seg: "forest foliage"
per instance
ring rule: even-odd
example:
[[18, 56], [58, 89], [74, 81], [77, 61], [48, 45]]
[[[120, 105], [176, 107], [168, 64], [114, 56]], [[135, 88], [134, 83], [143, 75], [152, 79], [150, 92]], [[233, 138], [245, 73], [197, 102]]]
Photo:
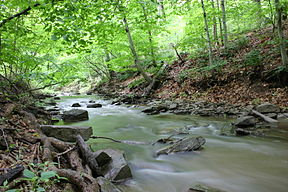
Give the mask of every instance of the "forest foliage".
[[[62, 86], [75, 80], [82, 82], [96, 82], [110, 79], [116, 73], [120, 74], [124, 72], [142, 70], [149, 75], [157, 72], [163, 63], [168, 63], [188, 53], [192, 56], [196, 56], [200, 52], [208, 52], [210, 46], [211, 61], [209, 65], [217, 64], [218, 60], [213, 57], [211, 50], [222, 48], [229, 49], [228, 40], [238, 39], [242, 37], [245, 32], [271, 25], [275, 30], [280, 21], [284, 22], [288, 13], [288, 2], [284, 0], [195, 0], [132, 0], [126, 1], [114, 0], [0, 0], [0, 74], [2, 79], [8, 79], [13, 82], [24, 81], [36, 87], [43, 87], [56, 84]], [[279, 33], [279, 43], [285, 50], [286, 39]], [[126, 24], [129, 29], [131, 39], [129, 37]], [[131, 49], [131, 41], [135, 50]]]

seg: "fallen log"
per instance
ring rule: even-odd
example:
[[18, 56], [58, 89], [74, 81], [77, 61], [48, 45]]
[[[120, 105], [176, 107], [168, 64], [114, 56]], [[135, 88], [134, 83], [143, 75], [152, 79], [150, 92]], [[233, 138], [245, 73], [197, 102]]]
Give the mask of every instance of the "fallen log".
[[260, 117], [265, 121], [269, 123], [277, 123], [278, 121], [267, 116], [255, 110], [252, 110], [252, 114], [253, 113], [258, 116]]
[[[97, 163], [97, 157], [100, 155], [106, 156], [104, 155], [106, 154], [99, 154], [91, 151], [88, 145], [85, 143], [83, 138], [79, 135], [77, 135], [76, 138], [77, 142], [76, 143], [79, 148], [79, 149], [84, 161], [84, 163], [88, 164], [88, 165], [92, 171], [92, 175], [95, 177], [99, 176], [103, 176], [101, 172], [101, 167], [98, 165], [100, 164], [104, 165], [105, 163], [101, 161], [100, 162], [99, 158]], [[106, 159], [108, 161], [107, 164], [111, 159], [112, 158], [107, 155], [106, 158], [104, 156], [103, 159]]]

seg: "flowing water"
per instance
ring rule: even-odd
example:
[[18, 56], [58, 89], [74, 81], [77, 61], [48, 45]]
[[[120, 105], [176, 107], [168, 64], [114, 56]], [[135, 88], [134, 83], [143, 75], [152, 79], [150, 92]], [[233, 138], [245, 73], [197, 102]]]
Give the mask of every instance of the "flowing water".
[[[91, 139], [87, 142], [91, 144], [93, 149], [116, 148], [125, 151], [127, 159], [132, 170], [133, 179], [121, 186], [124, 192], [187, 192], [188, 189], [196, 184], [204, 184], [216, 188], [232, 192], [288, 192], [288, 141], [268, 138], [246, 137], [236, 137], [220, 136], [220, 130], [224, 128], [229, 128], [231, 120], [227, 119], [204, 118], [187, 115], [161, 114], [160, 115], [150, 116], [141, 113], [141, 108], [136, 108], [124, 106], [116, 106], [110, 105], [108, 101], [93, 97], [68, 97], [62, 99], [59, 103], [60, 108], [67, 110], [71, 108], [72, 103], [78, 102], [84, 106], [80, 107], [89, 111], [89, 120], [70, 124], [75, 125], [92, 126], [94, 135], [99, 136], [105, 136], [120, 140], [131, 140], [151, 142], [163, 137], [167, 137], [171, 131], [187, 126], [192, 127], [191, 133], [196, 136], [202, 136], [206, 138], [206, 143], [203, 150], [195, 152], [189, 152], [166, 155], [162, 155], [156, 158], [153, 153], [163, 145], [133, 145], [121, 144], [102, 139]], [[102, 108], [86, 109], [85, 103], [92, 99], [104, 106]]]

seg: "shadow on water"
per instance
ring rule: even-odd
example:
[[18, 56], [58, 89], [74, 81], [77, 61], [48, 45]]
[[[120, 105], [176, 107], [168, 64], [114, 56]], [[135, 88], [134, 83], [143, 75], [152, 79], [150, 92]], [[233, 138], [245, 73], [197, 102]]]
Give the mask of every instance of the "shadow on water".
[[[269, 192], [273, 191], [282, 192], [286, 192], [288, 187], [288, 142], [284, 140], [252, 137], [227, 137], [220, 135], [221, 131], [230, 129], [230, 125], [231, 119], [207, 118], [184, 115], [163, 114], [154, 116], [150, 116], [143, 114], [139, 108], [128, 108], [125, 106], [116, 106], [110, 105], [108, 101], [102, 100], [99, 97], [69, 97], [63, 98], [59, 103], [60, 107], [66, 110], [70, 109], [72, 104], [78, 102], [82, 105], [81, 109], [86, 109], [89, 113], [89, 120], [81, 122], [73, 123], [73, 125], [92, 126], [94, 135], [111, 137], [120, 140], [134, 140], [139, 141], [152, 142], [162, 137], [168, 136], [173, 130], [188, 127], [192, 135], [200, 135], [206, 138], [207, 142], [203, 151], [181, 153], [169, 155], [163, 155], [156, 158], [153, 157], [154, 151], [163, 146], [159, 145], [131, 145], [115, 143], [107, 140], [93, 139], [88, 141], [94, 150], [106, 148], [117, 148], [125, 151], [133, 173], [134, 178], [121, 187], [126, 192], [186, 192], [188, 188], [198, 183], [202, 183], [217, 188], [227, 191], [240, 192], [247, 192], [254, 191]], [[87, 109], [86, 105], [92, 98], [97, 102], [102, 104], [103, 108]]]

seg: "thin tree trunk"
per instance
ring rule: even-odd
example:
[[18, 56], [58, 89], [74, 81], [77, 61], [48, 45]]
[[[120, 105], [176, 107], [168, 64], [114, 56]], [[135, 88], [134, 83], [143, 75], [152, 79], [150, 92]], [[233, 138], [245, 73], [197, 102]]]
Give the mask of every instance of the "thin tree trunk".
[[131, 51], [134, 58], [134, 62], [137, 69], [148, 83], [151, 83], [152, 81], [153, 80], [149, 77], [141, 66], [140, 63], [137, 52], [136, 51], [134, 44], [129, 28], [127, 21], [125, 16], [124, 15], [123, 21], [125, 28], [126, 33], [129, 41], [129, 46]]
[[286, 48], [287, 48], [286, 45], [283, 31], [282, 20], [282, 7], [281, 9], [279, 0], [275, 0], [276, 16], [277, 24], [277, 28], [279, 39], [279, 44], [281, 55], [283, 67], [284, 65], [287, 69], [288, 67], [288, 58]]
[[[218, 44], [219, 44], [218, 39], [217, 23], [217, 20], [215, 14], [213, 17], [213, 29], [214, 41]], [[215, 10], [215, 7], [214, 0], [211, 0], [212, 9]]]
[[162, 16], [164, 19], [165, 21], [166, 17], [165, 11], [164, 7], [163, 0], [157, 0], [158, 8], [157, 6], [158, 11], [158, 15]]
[[[147, 30], [148, 36], [150, 47], [150, 53], [152, 58], [152, 62], [153, 66], [156, 66], [156, 60], [154, 50], [153, 44], [153, 40], [152, 31], [149, 29]], [[144, 6], [144, 5], [141, 4], [143, 11], [145, 21], [148, 25], [148, 18], [146, 10]]]
[[227, 30], [228, 31], [227, 29], [226, 16], [225, 4], [225, 0], [221, 0], [222, 17], [222, 18], [224, 33], [224, 45], [225, 49], [227, 48], [228, 40], [228, 34]]
[[258, 21], [258, 27], [261, 28], [263, 19], [262, 14], [262, 9], [261, 0], [252, 0], [257, 4], [258, 10], [257, 9]]
[[212, 65], [213, 63], [212, 48], [211, 40], [210, 37], [208, 23], [206, 13], [204, 2], [205, 1], [201, 0], [202, 7], [204, 20], [205, 24], [205, 29], [208, 43], [209, 51], [209, 64]]
[[[218, 17], [219, 27], [220, 37], [221, 45], [224, 45], [223, 30], [222, 25], [222, 21], [220, 17]], [[217, 9], [219, 13], [220, 11], [220, 7], [219, 0], [217, 0]]]

